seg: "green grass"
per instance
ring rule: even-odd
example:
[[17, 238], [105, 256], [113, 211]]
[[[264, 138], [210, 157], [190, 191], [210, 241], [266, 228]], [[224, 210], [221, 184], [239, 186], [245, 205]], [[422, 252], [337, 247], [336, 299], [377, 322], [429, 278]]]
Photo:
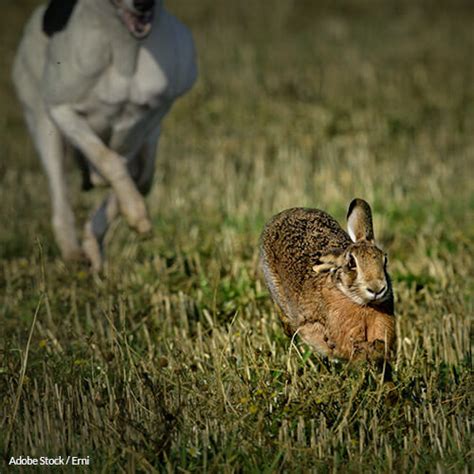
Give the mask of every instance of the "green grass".
[[[52, 237], [46, 181], [27, 135], [9, 81], [9, 70], [22, 25], [36, 1], [22, 0], [6, 7], [0, 23], [0, 150], [0, 450], [5, 456], [90, 455], [90, 471], [193, 472], [469, 472], [472, 465], [472, 347], [474, 203], [474, 71], [472, 63], [474, 10], [471, 2], [409, 2], [274, 0], [251, 2], [172, 0], [167, 5], [192, 28], [199, 51], [200, 79], [193, 91], [176, 105], [165, 124], [153, 190], [148, 200], [155, 231], [151, 240], [141, 241], [120, 221], [109, 236], [108, 265], [103, 275], [91, 275], [86, 268], [62, 264]], [[398, 334], [394, 398], [369, 369], [326, 363], [300, 343], [291, 344], [283, 332], [259, 273], [257, 243], [263, 224], [273, 213], [291, 206], [323, 207], [343, 221], [347, 203], [355, 196], [366, 197], [373, 205], [376, 236], [389, 253], [396, 300]], [[87, 195], [73, 194], [78, 215], [84, 218], [100, 191]], [[78, 175], [72, 172], [72, 188], [79, 189]]]

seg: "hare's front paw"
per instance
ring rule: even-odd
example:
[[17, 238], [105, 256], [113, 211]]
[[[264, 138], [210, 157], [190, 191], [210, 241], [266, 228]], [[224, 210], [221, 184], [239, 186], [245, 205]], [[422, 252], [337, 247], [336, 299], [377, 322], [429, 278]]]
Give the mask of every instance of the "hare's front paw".
[[387, 349], [385, 342], [379, 339], [370, 342], [366, 341], [357, 341], [353, 343], [353, 351], [352, 360], [368, 360], [376, 362], [385, 360], [388, 356]]
[[378, 339], [370, 342], [370, 359], [376, 362], [382, 362], [389, 359], [390, 354], [389, 353], [389, 349], [386, 343], [382, 340]]
[[351, 360], [357, 361], [370, 359], [369, 352], [370, 354], [370, 345], [371, 344], [366, 341], [355, 341], [352, 343], [352, 347]]
[[324, 341], [326, 344], [331, 350], [331, 351], [335, 349], [336, 348], [336, 344], [332, 341], [326, 336], [324, 337]]

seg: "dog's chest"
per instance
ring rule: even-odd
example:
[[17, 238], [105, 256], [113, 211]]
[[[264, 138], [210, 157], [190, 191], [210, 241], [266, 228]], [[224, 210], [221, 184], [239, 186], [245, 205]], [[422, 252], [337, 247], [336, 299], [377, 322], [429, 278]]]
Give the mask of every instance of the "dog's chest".
[[136, 67], [132, 75], [124, 75], [119, 66], [113, 63], [108, 66], [83, 102], [80, 106], [81, 112], [88, 117], [93, 126], [100, 129], [113, 122], [117, 127], [122, 122], [132, 125], [151, 113], [157, 112], [166, 101], [170, 87], [170, 82], [167, 76], [167, 71], [163, 70], [147, 50], [141, 49], [138, 55]]

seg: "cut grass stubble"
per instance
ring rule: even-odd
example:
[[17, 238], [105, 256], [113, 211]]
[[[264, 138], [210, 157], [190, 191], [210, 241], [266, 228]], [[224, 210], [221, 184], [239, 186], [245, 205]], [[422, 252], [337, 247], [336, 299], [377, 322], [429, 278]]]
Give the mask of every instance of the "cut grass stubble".
[[[108, 265], [103, 275], [91, 275], [85, 268], [62, 264], [52, 239], [46, 181], [23, 128], [21, 114], [4, 78], [0, 90], [5, 113], [0, 125], [0, 200], [0, 319], [0, 395], [1, 399], [0, 448], [5, 456], [90, 455], [92, 470], [220, 472], [469, 472], [471, 439], [472, 348], [473, 200], [470, 171], [473, 167], [474, 85], [470, 53], [474, 48], [471, 25], [472, 7], [459, 1], [448, 10], [432, 1], [428, 19], [416, 4], [396, 2], [374, 10], [369, 2], [343, 1], [341, 5], [275, 0], [250, 7], [250, 2], [192, 2], [177, 0], [170, 6], [194, 31], [200, 58], [200, 82], [190, 95], [182, 99], [167, 119], [159, 152], [156, 182], [148, 201], [154, 221], [154, 237], [143, 243], [119, 221], [108, 239]], [[396, 298], [398, 345], [394, 363], [397, 400], [387, 404], [387, 391], [370, 370], [328, 363], [284, 335], [259, 274], [257, 244], [263, 224], [274, 212], [293, 206], [321, 207], [343, 221], [346, 203], [357, 195], [373, 204], [375, 232], [389, 254]], [[6, 77], [21, 23], [34, 0], [10, 7], [0, 38]], [[73, 192], [78, 216], [84, 218], [100, 191], [85, 195]], [[78, 190], [77, 174], [72, 173], [71, 189]]]

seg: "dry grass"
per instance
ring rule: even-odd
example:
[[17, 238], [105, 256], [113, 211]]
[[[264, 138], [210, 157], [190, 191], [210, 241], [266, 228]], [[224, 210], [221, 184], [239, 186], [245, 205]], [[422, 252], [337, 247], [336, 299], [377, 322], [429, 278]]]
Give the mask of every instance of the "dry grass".
[[[156, 234], [143, 243], [119, 222], [109, 241], [109, 264], [103, 276], [93, 276], [83, 267], [67, 267], [59, 260], [49, 225], [49, 206], [45, 180], [26, 134], [7, 78], [14, 46], [33, 0], [24, 0], [7, 7], [0, 30], [1, 67], [0, 168], [0, 394], [1, 401], [0, 448], [6, 456], [91, 455], [91, 471], [194, 472], [469, 472], [472, 461], [472, 351], [470, 332], [472, 322], [474, 118], [473, 8], [470, 2], [375, 2], [365, 1], [321, 2], [281, 0], [226, 2], [176, 0], [167, 2], [194, 30], [200, 57], [200, 82], [167, 119], [158, 161], [156, 183], [149, 199]], [[390, 396], [370, 371], [325, 363], [300, 344], [291, 345], [281, 329], [258, 272], [257, 241], [264, 221], [280, 209], [301, 204], [327, 209], [343, 220], [345, 206], [355, 194], [373, 203], [377, 236], [390, 254], [397, 304], [399, 338], [395, 380], [397, 397]], [[95, 194], [75, 198], [78, 214], [84, 217], [91, 202], [99, 197]]]

